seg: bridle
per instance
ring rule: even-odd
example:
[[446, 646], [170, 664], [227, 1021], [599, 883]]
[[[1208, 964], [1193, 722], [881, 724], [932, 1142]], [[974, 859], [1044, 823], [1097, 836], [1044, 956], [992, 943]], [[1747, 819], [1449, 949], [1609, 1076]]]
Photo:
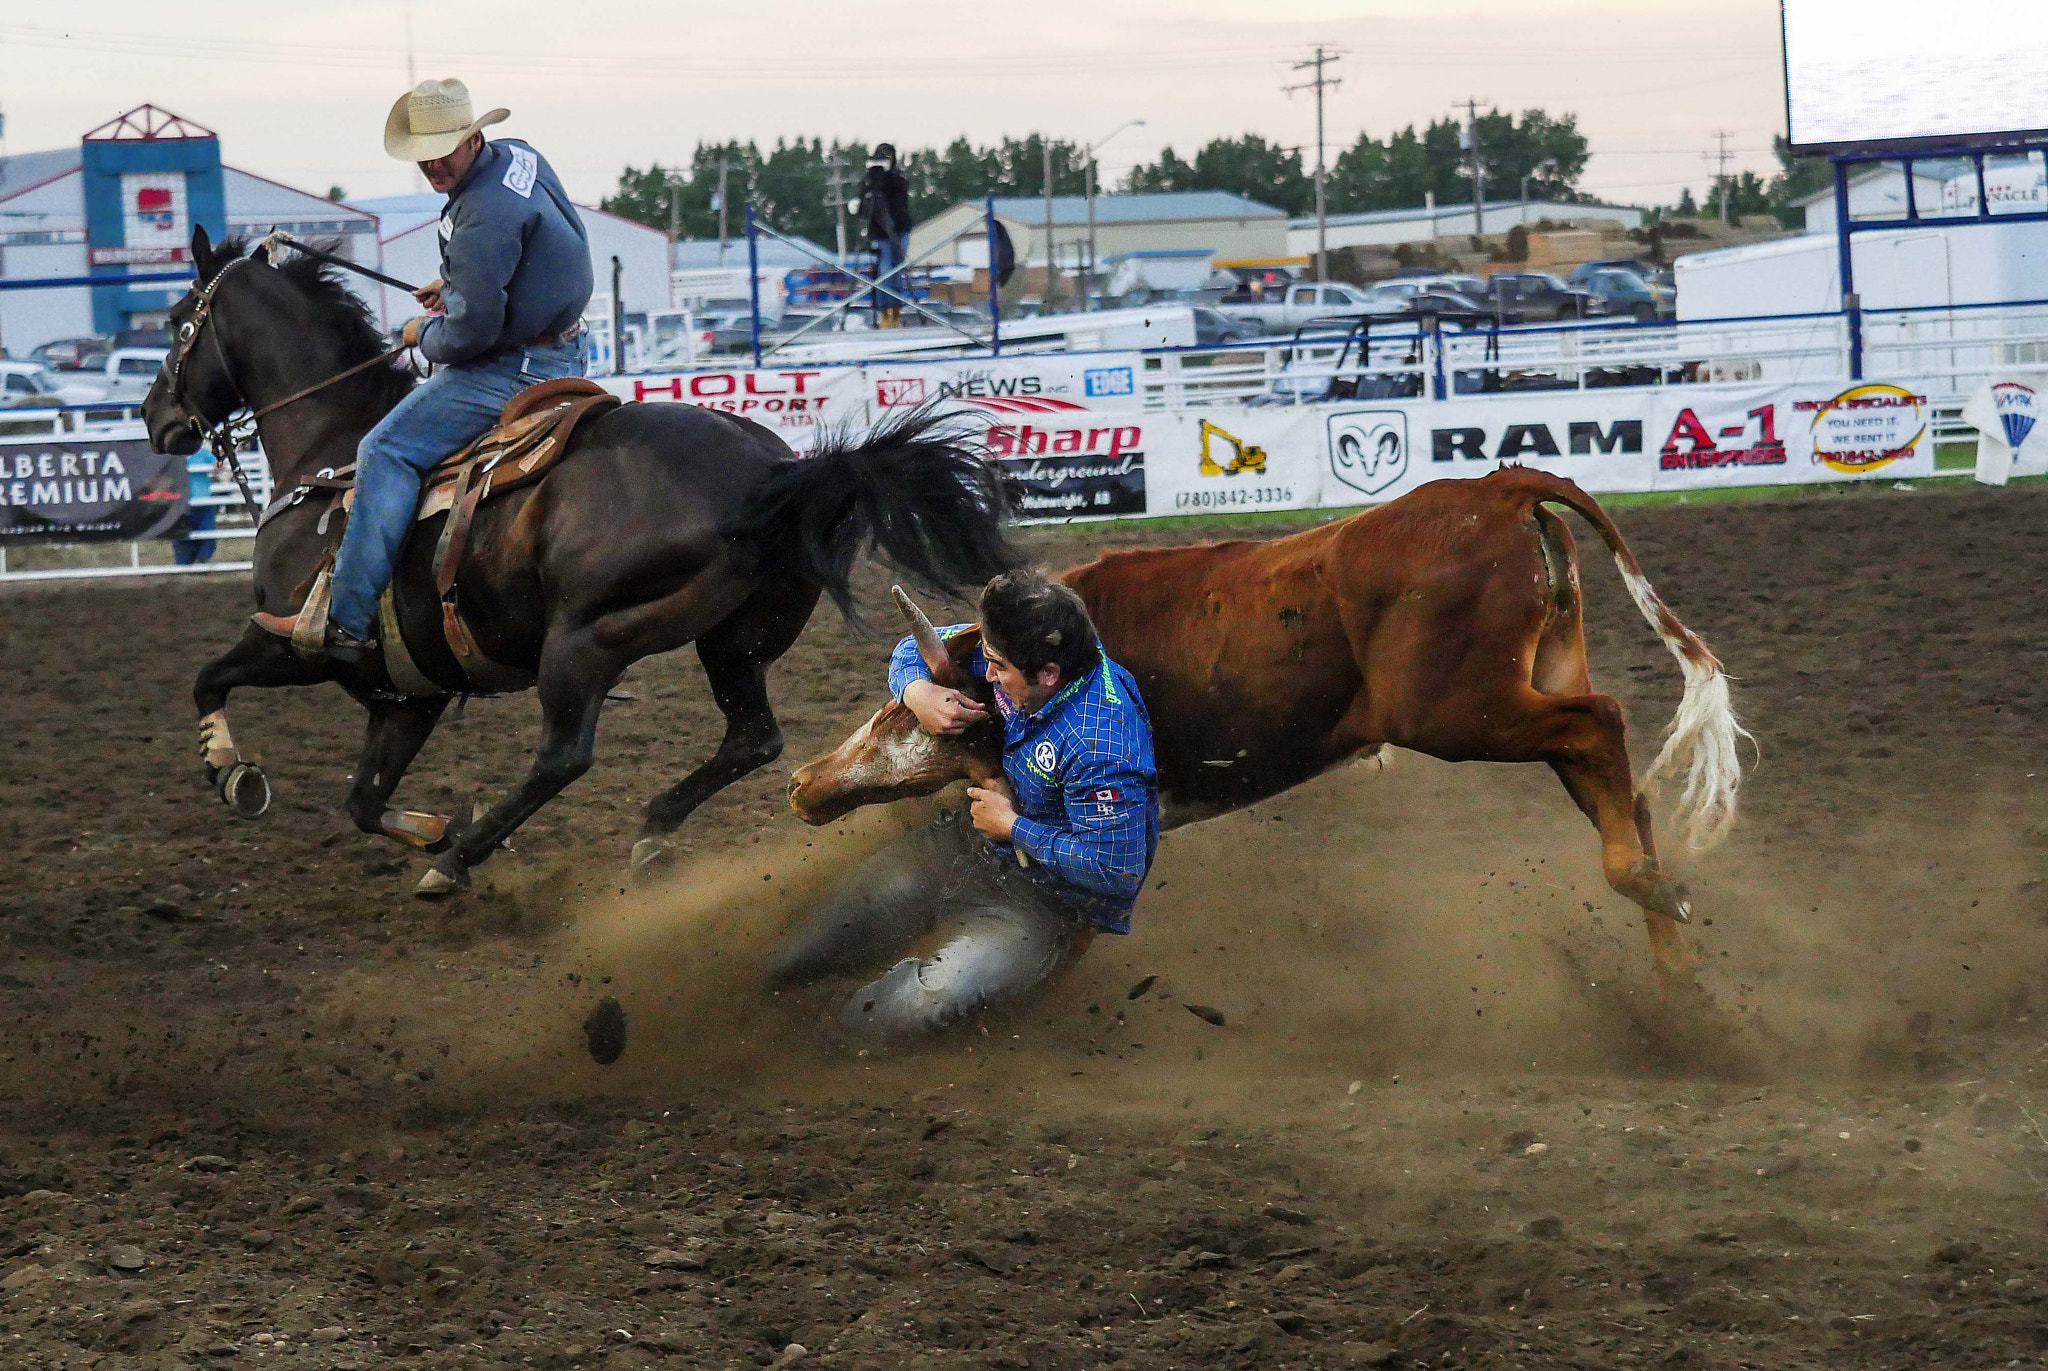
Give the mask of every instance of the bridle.
[[[200, 435], [217, 460], [228, 465], [246, 504], [253, 512], [259, 508], [250, 483], [239, 461], [239, 451], [256, 437], [260, 419], [320, 391], [402, 355], [408, 350], [403, 344], [262, 407], [251, 409], [220, 340], [218, 328], [207, 334], [220, 287], [236, 269], [255, 260], [246, 255], [229, 261], [201, 288], [192, 314], [181, 323], [167, 360], [170, 399], [186, 414], [188, 425]], [[203, 334], [211, 337], [213, 349], [236, 400], [236, 407], [220, 421], [209, 421], [182, 394], [184, 370]]]

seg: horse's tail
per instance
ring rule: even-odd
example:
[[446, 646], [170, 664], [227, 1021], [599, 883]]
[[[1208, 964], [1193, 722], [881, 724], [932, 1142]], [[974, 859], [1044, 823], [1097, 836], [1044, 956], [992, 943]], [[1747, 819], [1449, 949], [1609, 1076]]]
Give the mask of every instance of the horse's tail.
[[1741, 776], [1738, 739], [1754, 737], [1740, 725], [1732, 708], [1728, 679], [1719, 660], [1703, 640], [1685, 626], [1660, 598], [1612, 520], [1592, 497], [1569, 480], [1536, 473], [1523, 473], [1541, 483], [1532, 493], [1534, 502], [1556, 504], [1570, 509], [1592, 526], [1612, 554], [1631, 600], [1677, 661], [1685, 680], [1682, 698], [1649, 774], [1654, 778], [1684, 768], [1685, 780], [1677, 805], [1689, 846], [1698, 851], [1717, 845], [1734, 823]]
[[1012, 509], [1004, 480], [960, 421], [926, 406], [885, 422], [858, 442], [849, 431], [832, 435], [810, 456], [777, 466], [750, 500], [734, 532], [826, 592], [850, 620], [858, 620], [851, 583], [854, 562], [870, 548], [910, 580], [934, 592], [957, 596], [1020, 563], [1003, 529]]

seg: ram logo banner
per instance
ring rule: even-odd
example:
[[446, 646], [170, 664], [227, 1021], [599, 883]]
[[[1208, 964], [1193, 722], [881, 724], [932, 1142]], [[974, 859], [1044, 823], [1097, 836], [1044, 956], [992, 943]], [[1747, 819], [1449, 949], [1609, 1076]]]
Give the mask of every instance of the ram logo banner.
[[1407, 416], [1401, 410], [1363, 410], [1333, 416], [1328, 420], [1330, 470], [1339, 482], [1368, 495], [1376, 495], [1398, 483], [1408, 471], [1409, 455]]
[[1914, 457], [1926, 431], [1927, 398], [1897, 385], [1877, 383], [1854, 386], [1825, 401], [1798, 400], [1793, 403], [1794, 412], [1812, 414], [1813, 461], [1849, 475], [1869, 472], [1897, 460]]
[[2038, 403], [2037, 393], [2033, 388], [2013, 382], [2000, 382], [1990, 387], [1993, 406], [2008, 446], [2016, 452], [2022, 447], [2036, 422]]

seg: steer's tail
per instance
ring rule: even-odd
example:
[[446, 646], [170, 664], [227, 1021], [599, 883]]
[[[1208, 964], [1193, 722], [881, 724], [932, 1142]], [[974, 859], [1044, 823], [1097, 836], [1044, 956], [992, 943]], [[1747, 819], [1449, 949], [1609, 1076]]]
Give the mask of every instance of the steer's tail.
[[777, 466], [751, 498], [732, 535], [756, 545], [829, 594], [849, 620], [857, 618], [851, 584], [853, 565], [863, 550], [874, 549], [905, 577], [936, 592], [960, 595], [1019, 563], [1004, 531], [1011, 507], [1003, 479], [961, 423], [926, 407], [887, 421], [859, 442], [846, 431], [827, 439], [811, 456]]
[[1678, 798], [1678, 811], [1689, 847], [1699, 852], [1718, 844], [1735, 822], [1741, 774], [1738, 739], [1754, 737], [1740, 725], [1732, 708], [1728, 680], [1716, 655], [1662, 602], [1610, 517], [1592, 497], [1568, 480], [1528, 470], [1533, 502], [1559, 505], [1571, 509], [1595, 529], [1612, 554], [1631, 599], [1677, 661], [1684, 676], [1684, 694], [1649, 773], [1652, 778], [1684, 770], [1684, 786]]

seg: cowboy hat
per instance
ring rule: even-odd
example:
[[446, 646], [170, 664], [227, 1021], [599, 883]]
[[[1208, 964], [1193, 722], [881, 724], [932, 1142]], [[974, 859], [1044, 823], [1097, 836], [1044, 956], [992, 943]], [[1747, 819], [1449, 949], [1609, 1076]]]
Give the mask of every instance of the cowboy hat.
[[387, 119], [384, 135], [384, 149], [395, 159], [412, 162], [431, 161], [448, 155], [479, 130], [509, 118], [509, 109], [492, 109], [479, 118], [473, 118], [471, 97], [464, 82], [453, 79], [424, 81], [394, 102]]

